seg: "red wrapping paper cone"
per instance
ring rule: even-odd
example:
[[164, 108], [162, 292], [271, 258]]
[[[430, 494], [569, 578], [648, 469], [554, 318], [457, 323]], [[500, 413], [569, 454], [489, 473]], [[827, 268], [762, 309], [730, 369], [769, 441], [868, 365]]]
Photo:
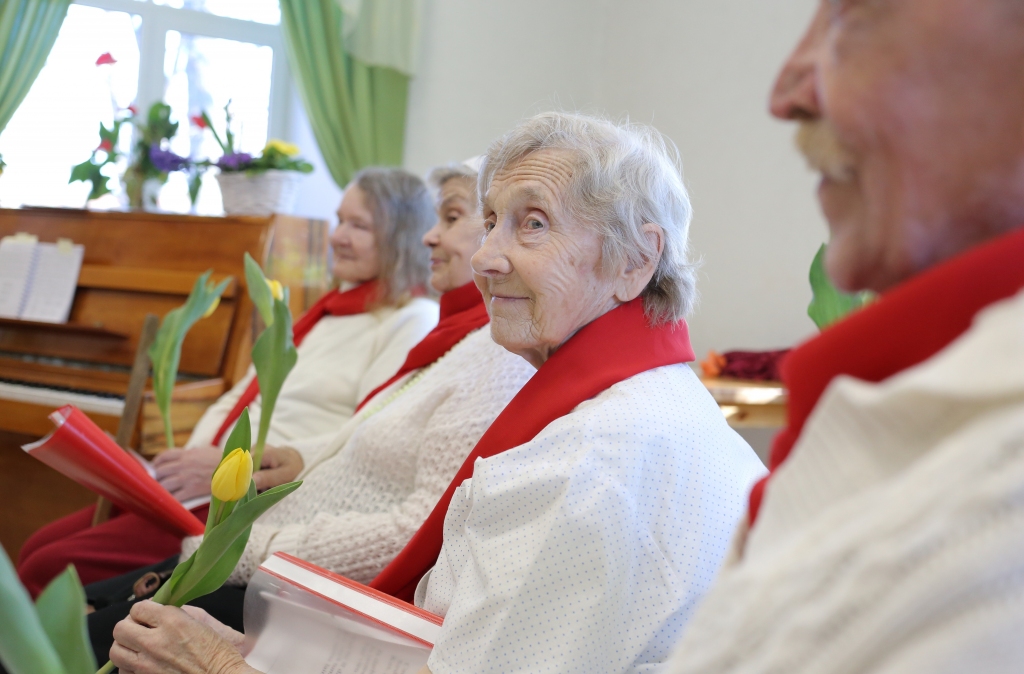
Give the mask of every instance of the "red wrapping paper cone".
[[22, 447], [27, 453], [80, 484], [109, 500], [123, 510], [131, 512], [178, 536], [202, 535], [206, 526], [187, 510], [130, 455], [120, 447], [75, 406], [67, 405], [53, 412], [49, 417], [58, 428], [43, 440]]

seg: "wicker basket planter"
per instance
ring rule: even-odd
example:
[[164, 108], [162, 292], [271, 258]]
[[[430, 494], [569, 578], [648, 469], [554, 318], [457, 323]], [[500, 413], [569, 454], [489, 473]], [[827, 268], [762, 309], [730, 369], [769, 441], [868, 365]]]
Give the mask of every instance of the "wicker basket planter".
[[267, 215], [274, 213], [289, 213], [293, 210], [297, 197], [299, 184], [304, 174], [297, 171], [269, 170], [251, 175], [244, 172], [221, 172], [216, 176], [221, 190], [224, 210], [226, 214]]

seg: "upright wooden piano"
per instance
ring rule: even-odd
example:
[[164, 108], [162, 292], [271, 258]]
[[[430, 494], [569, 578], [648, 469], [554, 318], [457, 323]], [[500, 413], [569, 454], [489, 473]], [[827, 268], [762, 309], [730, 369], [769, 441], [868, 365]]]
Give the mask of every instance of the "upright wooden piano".
[[[176, 442], [184, 443], [203, 410], [243, 375], [249, 364], [254, 312], [245, 287], [243, 253], [247, 252], [264, 265], [298, 277], [281, 279], [292, 288], [293, 311], [301, 311], [326, 289], [326, 222], [286, 216], [256, 217], [201, 217], [135, 212], [92, 212], [79, 209], [0, 209], [0, 237], [26, 231], [49, 243], [65, 237], [84, 245], [84, 260], [69, 320], [66, 324], [50, 324], [0, 319], [0, 430], [41, 436], [53, 429], [46, 415], [63, 404], [75, 404], [104, 429], [114, 432], [124, 407], [123, 396], [146, 314], [161, 316], [183, 303], [199, 274], [212, 268], [214, 279], [233, 278], [214, 314], [195, 325], [184, 342], [172, 413]], [[133, 446], [144, 449], [163, 445], [163, 428], [150, 394], [150, 403], [144, 405]], [[296, 264], [296, 256], [305, 257], [310, 264]]]

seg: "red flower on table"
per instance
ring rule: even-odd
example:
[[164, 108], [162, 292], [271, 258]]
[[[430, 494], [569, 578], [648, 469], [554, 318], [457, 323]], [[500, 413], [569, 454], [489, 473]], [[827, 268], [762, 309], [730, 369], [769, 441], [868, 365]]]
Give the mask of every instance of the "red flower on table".
[[204, 129], [209, 128], [205, 120], [201, 114], [200, 114], [190, 116], [190, 120], [192, 124], [200, 129]]
[[108, 139], [103, 139], [97, 149], [104, 151], [109, 153], [113, 148], [112, 142]]
[[117, 62], [109, 52], [105, 52], [99, 56], [96, 62], [96, 66], [106, 65], [110, 64], [114, 64]]

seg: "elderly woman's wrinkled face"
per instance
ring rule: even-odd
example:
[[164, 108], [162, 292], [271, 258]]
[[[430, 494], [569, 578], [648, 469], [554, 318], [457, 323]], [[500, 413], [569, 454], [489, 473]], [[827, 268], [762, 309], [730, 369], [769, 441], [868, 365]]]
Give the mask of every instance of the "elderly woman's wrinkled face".
[[340, 281], [352, 283], [359, 283], [371, 280], [377, 277], [380, 271], [380, 257], [372, 211], [364, 191], [353, 183], [345, 191], [338, 213], [339, 223], [331, 235], [330, 240], [333, 252], [333, 264], [332, 271], [334, 278]]
[[512, 166], [495, 174], [484, 199], [483, 209], [485, 236], [482, 246], [473, 258], [473, 269], [478, 274], [477, 283], [490, 309], [492, 338], [499, 344], [525, 358], [537, 367], [580, 328], [616, 306], [617, 276], [602, 270], [602, 240], [593, 226], [571, 219], [564, 209], [563, 198], [571, 176], [572, 166], [569, 154], [559, 151], [543, 150], [528, 155]]
[[1020, 2], [1001, 0], [821, 0], [814, 22], [780, 73], [771, 101], [774, 116], [801, 122], [800, 146], [811, 162], [823, 175], [818, 194], [832, 233], [827, 263], [830, 275], [845, 289], [885, 289], [930, 266], [1024, 220], [1024, 90], [1020, 84], [1024, 64], [1024, 16]]
[[471, 260], [474, 253], [479, 249], [484, 231], [475, 196], [475, 186], [472, 178], [450, 178], [442, 185], [437, 208], [438, 222], [423, 238], [423, 243], [431, 248], [431, 285], [438, 291], [444, 293], [470, 283], [473, 279]]

